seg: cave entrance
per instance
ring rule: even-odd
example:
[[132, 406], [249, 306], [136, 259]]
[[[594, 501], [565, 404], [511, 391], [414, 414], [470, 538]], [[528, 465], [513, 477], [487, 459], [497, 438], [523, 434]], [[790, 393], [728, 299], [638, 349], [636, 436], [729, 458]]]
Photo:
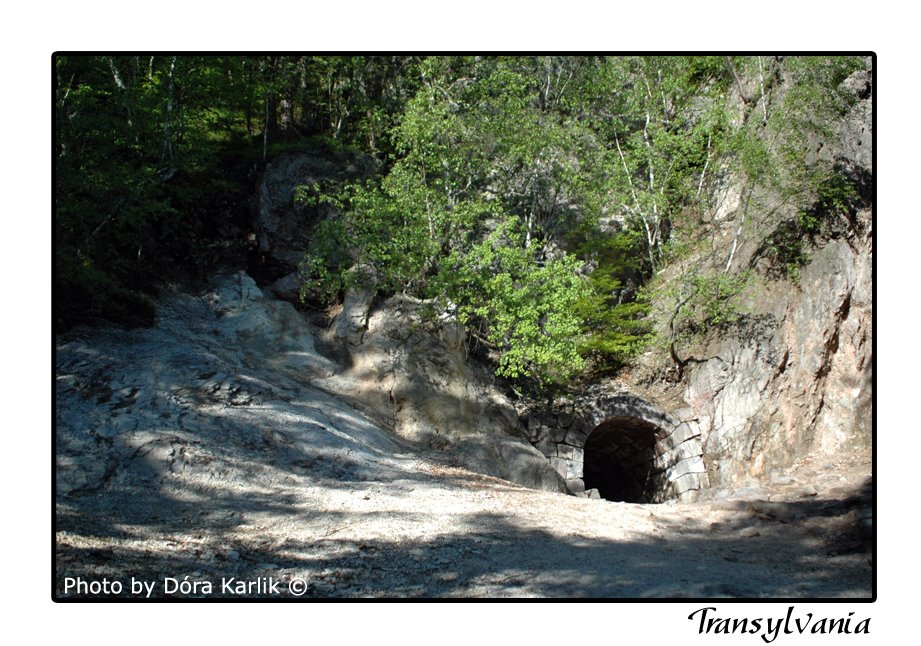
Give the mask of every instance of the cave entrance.
[[661, 502], [657, 499], [661, 488], [662, 473], [655, 470], [656, 449], [658, 428], [652, 424], [635, 418], [619, 417], [605, 420], [590, 433], [584, 445], [584, 481], [586, 489], [598, 489], [600, 496], [606, 500], [636, 503]]

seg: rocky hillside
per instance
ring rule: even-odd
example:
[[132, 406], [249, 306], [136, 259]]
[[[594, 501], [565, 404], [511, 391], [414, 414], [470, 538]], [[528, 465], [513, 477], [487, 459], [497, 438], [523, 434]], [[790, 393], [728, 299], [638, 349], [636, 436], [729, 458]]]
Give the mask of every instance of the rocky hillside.
[[[756, 279], [744, 296], [743, 317], [736, 323], [707, 335], [686, 350], [692, 358], [680, 383], [668, 387], [641, 371], [633, 383], [640, 388], [652, 386], [650, 396], [660, 398], [672, 407], [689, 407], [700, 431], [711, 485], [716, 490], [750, 485], [766, 475], [780, 473], [796, 461], [815, 454], [834, 455], [871, 446], [873, 427], [873, 311], [874, 227], [872, 206], [873, 149], [872, 90], [870, 71], [859, 70], [846, 79], [842, 86], [854, 99], [849, 110], [822, 139], [814, 141], [812, 154], [836, 166], [859, 187], [860, 203], [849, 219], [839, 216], [808, 241], [808, 256], [793, 276], [777, 277], [765, 256], [765, 248], [776, 235], [776, 230], [763, 230], [742, 241], [734, 262], [753, 269]], [[737, 202], [735, 210], [728, 210], [717, 244], [729, 248], [744, 205]], [[655, 375], [663, 374], [671, 360], [648, 361], [645, 368]], [[785, 209], [776, 196], [766, 196], [762, 208]], [[747, 189], [743, 185], [723, 191], [740, 196]], [[675, 268], [678, 272], [693, 265], [693, 260]], [[753, 219], [766, 218], [765, 213], [753, 213]]]
[[[263, 293], [245, 273], [220, 277], [193, 293], [178, 290], [163, 297], [152, 330], [78, 329], [59, 339], [56, 360], [56, 593], [59, 598], [160, 597], [622, 597], [868, 597], [871, 593], [867, 472], [870, 456], [864, 449], [832, 464], [803, 460], [783, 477], [718, 502], [689, 505], [641, 505], [563, 495], [561, 479], [539, 452], [514, 435], [517, 419], [508, 403], [443, 343], [451, 338], [412, 341], [385, 324], [414, 304], [382, 303], [369, 316], [359, 303], [345, 308], [323, 340], [291, 305]], [[352, 348], [347, 368], [317, 351], [334, 340]], [[126, 586], [120, 593], [89, 591], [79, 586], [106, 581]], [[127, 592], [131, 577], [146, 582], [144, 592]], [[669, 562], [667, 574], [649, 563]]]
[[219, 484], [223, 470], [211, 464], [215, 456], [196, 447], [236, 442], [253, 449], [272, 446], [279, 465], [296, 466], [304, 451], [299, 442], [318, 442], [333, 452], [326, 459], [348, 457], [347, 464], [386, 459], [410, 449], [451, 448], [445, 459], [527, 486], [561, 491], [562, 483], [538, 451], [511, 433], [518, 419], [508, 401], [476, 377], [457, 355], [427, 336], [422, 343], [407, 342], [410, 315], [402, 316], [399, 302], [386, 305], [356, 327], [353, 308], [345, 308], [333, 327], [331, 338], [344, 344], [357, 343], [346, 367], [317, 352], [316, 332], [290, 304], [265, 295], [248, 275], [241, 273], [218, 279], [211, 288], [195, 295], [179, 292], [167, 296], [159, 308], [158, 327], [148, 330], [77, 333], [57, 348], [58, 493], [83, 496], [106, 486], [110, 479], [139, 469], [155, 479], [190, 468], [204, 468]]
[[[137, 181], [158, 197], [156, 218], [138, 215], [123, 229], [112, 216], [92, 224], [93, 202], [74, 199], [60, 219], [69, 242], [59, 250], [79, 287], [62, 324], [93, 320], [58, 335], [55, 360], [56, 595], [71, 596], [74, 577], [126, 579], [137, 572], [159, 582], [170, 571], [200, 583], [274, 576], [292, 596], [868, 597], [872, 595], [874, 366], [873, 60], [789, 60], [779, 57], [563, 58], [392, 60], [399, 73], [366, 67], [367, 81], [389, 79], [392, 159], [328, 145], [270, 155], [264, 138], [249, 223], [238, 218], [248, 200], [233, 199], [234, 227], [183, 237], [172, 223], [185, 199], [196, 204], [207, 188], [171, 194], [195, 176], [154, 174]], [[151, 276], [172, 257], [157, 255], [155, 237], [168, 231], [171, 250], [225, 248], [200, 276], [157, 285]], [[108, 307], [142, 305], [145, 327], [127, 329], [97, 320]], [[362, 120], [351, 135], [374, 150], [379, 133]], [[130, 265], [106, 237], [138, 256]], [[218, 187], [227, 178], [211, 168], [207, 181]], [[211, 596], [214, 592], [192, 587], [181, 596]], [[417, 67], [435, 80], [417, 87]], [[203, 232], [212, 211], [197, 212]], [[509, 122], [492, 123], [499, 105]], [[672, 563], [666, 575], [648, 564]], [[643, 80], [662, 95], [641, 92]], [[243, 596], [274, 596], [259, 588]]]

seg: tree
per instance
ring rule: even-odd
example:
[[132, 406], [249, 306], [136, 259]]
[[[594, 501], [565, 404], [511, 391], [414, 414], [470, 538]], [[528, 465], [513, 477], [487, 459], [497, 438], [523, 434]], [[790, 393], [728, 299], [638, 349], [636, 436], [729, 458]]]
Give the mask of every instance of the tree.
[[[498, 351], [497, 373], [510, 377], [528, 376], [548, 384], [565, 380], [581, 368], [581, 358], [577, 352], [580, 322], [572, 310], [584, 287], [577, 259], [549, 246], [557, 234], [559, 199], [574, 187], [575, 140], [564, 135], [559, 117], [542, 113], [540, 95], [546, 105], [548, 93], [525, 73], [527, 60], [511, 59], [429, 58], [420, 64], [421, 84], [392, 133], [397, 159], [377, 186], [346, 186], [330, 199], [342, 207], [341, 221], [322, 227], [304, 265], [309, 286], [341, 286], [343, 275], [375, 275], [378, 289], [408, 292], [435, 300], [441, 312], [455, 315], [473, 331], [474, 338]], [[351, 257], [347, 267], [341, 261], [341, 250], [346, 243]]]
[[[669, 326], [660, 301], [683, 303], [671, 321], [688, 329], [718, 316], [741, 289], [742, 258], [767, 257], [788, 276], [808, 258], [808, 242], [840, 215], [852, 226], [854, 206], [864, 199], [867, 180], [812, 150], [850, 101], [840, 83], [864, 62], [853, 57], [521, 56], [62, 56], [56, 58], [56, 275], [61, 325], [114, 314], [127, 322], [150, 322], [153, 310], [143, 296], [180, 269], [206, 268], [222, 251], [214, 236], [229, 216], [244, 227], [251, 182], [267, 159], [285, 150], [364, 151], [380, 160], [381, 175], [355, 183], [304, 188], [299, 199], [330, 202], [338, 214], [319, 224], [303, 267], [305, 296], [329, 301], [357, 282], [372, 283], [383, 293], [404, 293], [429, 300], [438, 314], [456, 316], [468, 326], [472, 345], [489, 350], [500, 374], [546, 385], [564, 383], [589, 366], [595, 373], [613, 371], [650, 343], [656, 317], [660, 331]], [[725, 179], [744, 182], [743, 199], [726, 236], [710, 198]], [[678, 280], [663, 269], [696, 253], [713, 240], [707, 259], [695, 264], [702, 282]]]
[[701, 199], [707, 170], [713, 157], [721, 147], [727, 126], [722, 97], [727, 80], [716, 60], [708, 57], [627, 57], [606, 59], [594, 71], [586, 97], [589, 118], [605, 149], [606, 201], [617, 210], [614, 214], [632, 223], [643, 232], [649, 272], [654, 274], [663, 264], [666, 244], [669, 240], [677, 217], [687, 205]]

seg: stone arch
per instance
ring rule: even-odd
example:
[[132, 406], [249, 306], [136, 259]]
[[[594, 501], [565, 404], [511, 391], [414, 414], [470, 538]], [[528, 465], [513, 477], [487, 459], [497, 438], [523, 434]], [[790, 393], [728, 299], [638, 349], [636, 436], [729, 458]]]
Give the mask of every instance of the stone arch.
[[579, 495], [588, 487], [598, 488], [603, 497], [630, 502], [662, 502], [670, 499], [693, 500], [700, 490], [709, 486], [704, 462], [699, 427], [687, 409], [678, 412], [678, 416], [667, 413], [646, 401], [632, 395], [619, 394], [584, 399], [577, 402], [572, 412], [560, 413], [548, 411], [528, 418], [528, 429], [532, 443], [548, 458], [551, 464], [564, 479], [570, 492]]

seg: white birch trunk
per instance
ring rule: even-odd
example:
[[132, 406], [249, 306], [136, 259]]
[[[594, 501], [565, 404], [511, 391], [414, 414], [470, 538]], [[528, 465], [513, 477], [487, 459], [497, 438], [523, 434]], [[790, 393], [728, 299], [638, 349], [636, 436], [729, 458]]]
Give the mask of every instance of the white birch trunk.
[[767, 126], [768, 118], [766, 108], [766, 98], [764, 82], [764, 75], [763, 64], [761, 56], [758, 56], [759, 76], [763, 121], [763, 125]]

